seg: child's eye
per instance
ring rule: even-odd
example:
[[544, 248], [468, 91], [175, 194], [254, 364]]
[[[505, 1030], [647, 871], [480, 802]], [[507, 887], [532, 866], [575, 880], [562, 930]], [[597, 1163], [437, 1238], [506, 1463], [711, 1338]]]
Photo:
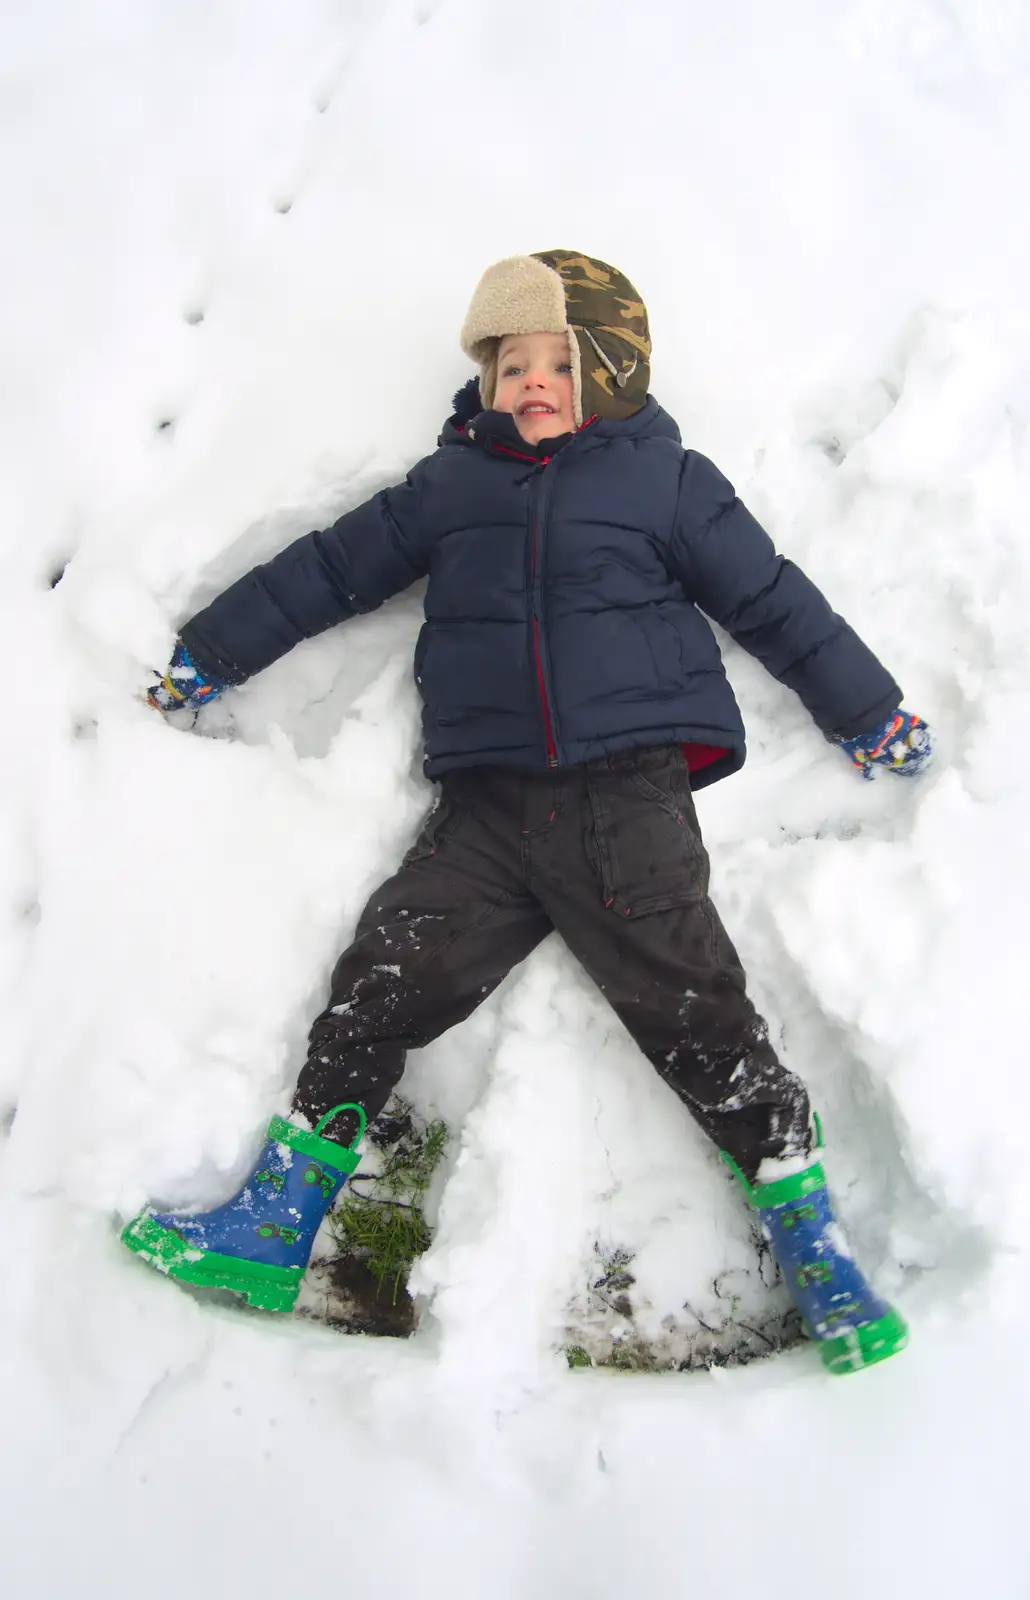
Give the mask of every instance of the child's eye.
[[[501, 375], [505, 377], [516, 375], [523, 369], [515, 364], [508, 364]], [[557, 370], [561, 373], [571, 373], [571, 363], [567, 362], [562, 362], [557, 365]]]

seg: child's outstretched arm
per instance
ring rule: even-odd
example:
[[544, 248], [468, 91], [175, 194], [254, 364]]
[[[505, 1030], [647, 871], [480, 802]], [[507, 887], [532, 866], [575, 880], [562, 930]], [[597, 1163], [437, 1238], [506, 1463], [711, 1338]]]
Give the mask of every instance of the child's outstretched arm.
[[355, 615], [373, 610], [425, 574], [434, 537], [432, 456], [416, 465], [403, 484], [383, 490], [326, 529], [300, 537], [269, 562], [252, 569], [182, 627], [171, 666], [147, 697], [162, 711], [184, 706], [196, 709], [228, 687], [238, 685], [278, 659], [301, 641]]
[[875, 765], [909, 773], [924, 765], [930, 754], [929, 735], [921, 720], [899, 710], [902, 692], [884, 666], [799, 568], [776, 551], [767, 533], [739, 500], [732, 486], [706, 457], [689, 450], [684, 455], [675, 525], [670, 548], [673, 564], [690, 598], [765, 666], [781, 682], [796, 692], [825, 736], [840, 745], [867, 777]]

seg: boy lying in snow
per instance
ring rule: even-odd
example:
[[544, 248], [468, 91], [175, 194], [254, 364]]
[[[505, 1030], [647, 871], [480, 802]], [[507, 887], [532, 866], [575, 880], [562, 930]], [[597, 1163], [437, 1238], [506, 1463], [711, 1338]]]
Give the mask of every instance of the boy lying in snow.
[[181, 1280], [232, 1288], [265, 1309], [290, 1310], [320, 1221], [358, 1160], [354, 1147], [401, 1078], [406, 1056], [467, 1016], [552, 929], [558, 929], [649, 1059], [715, 1142], [758, 1212], [795, 1300], [831, 1372], [869, 1365], [903, 1347], [906, 1327], [860, 1275], [834, 1220], [819, 1159], [819, 1131], [802, 1082], [781, 1064], [751, 1003], [738, 957], [707, 894], [708, 868], [691, 792], [739, 770], [745, 756], [743, 725], [704, 611], [798, 694], [818, 725], [864, 772], [916, 773], [931, 755], [926, 724], [898, 709], [902, 695], [888, 673], [800, 570], [783, 558], [710, 461], [681, 447], [678, 427], [648, 393], [650, 338], [645, 306], [622, 273], [573, 251], [553, 251], [496, 262], [479, 282], [461, 338], [481, 374], [462, 390], [436, 449], [407, 478], [242, 578], [183, 627], [170, 671], [149, 695], [158, 709], [193, 708], [261, 670], [300, 642], [429, 576], [414, 672], [424, 701], [425, 773], [440, 784], [440, 795], [398, 872], [374, 892], [334, 973], [327, 1009], [314, 1021], [289, 1120], [274, 1117], [254, 1173], [226, 1205], [202, 1214], [141, 1213], [123, 1232], [127, 1246]]

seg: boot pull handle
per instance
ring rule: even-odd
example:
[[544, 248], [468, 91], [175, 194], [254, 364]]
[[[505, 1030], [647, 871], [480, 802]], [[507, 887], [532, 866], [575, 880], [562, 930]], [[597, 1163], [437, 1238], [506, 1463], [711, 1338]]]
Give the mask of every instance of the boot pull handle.
[[339, 1113], [345, 1111], [355, 1112], [359, 1120], [359, 1126], [358, 1131], [350, 1146], [344, 1148], [353, 1153], [363, 1137], [367, 1126], [367, 1117], [363, 1107], [353, 1103], [342, 1103], [331, 1108], [317, 1123], [313, 1131], [315, 1135], [321, 1135], [324, 1127]]

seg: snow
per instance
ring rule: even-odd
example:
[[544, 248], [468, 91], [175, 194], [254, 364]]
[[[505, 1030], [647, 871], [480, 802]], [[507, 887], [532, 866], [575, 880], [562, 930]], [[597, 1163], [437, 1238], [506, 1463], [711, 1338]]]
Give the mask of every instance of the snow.
[[[1026, 1595], [1030, 1564], [1023, 1496], [1030, 1191], [1025, 1179], [1030, 635], [1030, 238], [1023, 200], [1030, 135], [1030, 20], [1020, 0], [863, 0], [625, 6], [552, 0], [545, 28], [456, 0], [50, 1], [2, 19], [1, 625], [6, 673], [0, 874], [1, 1586], [6, 1597], [276, 1595], [297, 1582], [430, 1597], [730, 1594]], [[416, 1286], [428, 1303], [415, 1339], [378, 1341], [198, 1303], [120, 1249], [116, 1226], [148, 1198], [200, 1205], [225, 1198], [288, 1097], [309, 1021], [366, 896], [406, 849], [427, 806], [411, 671], [418, 592], [309, 643], [240, 690], [173, 727], [140, 703], [150, 670], [166, 666], [177, 623], [255, 562], [397, 479], [432, 446], [452, 392], [468, 373], [456, 336], [477, 275], [493, 259], [558, 243], [609, 257], [639, 284], [653, 319], [653, 392], [893, 670], [939, 742], [934, 766], [918, 780], [861, 782], [757, 663], [725, 646], [750, 733], [746, 770], [698, 797], [717, 899], [784, 1056], [809, 1082], [827, 1133], [826, 1165], [858, 1258], [913, 1324], [911, 1349], [865, 1375], [831, 1380], [807, 1347], [735, 1371], [631, 1376], [568, 1370], [557, 1346], [602, 1252], [630, 1248], [651, 1328], [747, 1261], [747, 1222], [711, 1151], [561, 946], [552, 939], [463, 1027], [412, 1059], [404, 1088], [458, 1130]]]

